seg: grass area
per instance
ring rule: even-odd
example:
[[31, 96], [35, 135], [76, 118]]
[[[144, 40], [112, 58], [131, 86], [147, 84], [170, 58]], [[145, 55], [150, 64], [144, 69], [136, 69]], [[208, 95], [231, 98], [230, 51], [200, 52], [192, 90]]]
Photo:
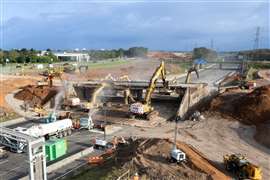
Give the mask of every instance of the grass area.
[[250, 68], [249, 69], [246, 76], [246, 80], [253, 80], [257, 78], [257, 75], [258, 69], [256, 69], [252, 67]]
[[270, 69], [270, 64], [256, 63], [250, 63], [247, 65], [251, 68], [260, 69]]
[[11, 120], [22, 117], [17, 114], [12, 112], [13, 113], [7, 113], [6, 115], [0, 116], [0, 122], [3, 122]]
[[118, 59], [116, 60], [111, 60], [99, 61], [95, 62], [97, 63], [91, 62], [87, 64], [89, 68], [107, 68], [114, 67], [120, 65], [129, 63], [131, 61]]
[[69, 180], [107, 180], [115, 179], [118, 177], [122, 174], [123, 174], [115, 162], [114, 158], [109, 158], [111, 159], [105, 160], [107, 161], [103, 164], [99, 166], [95, 166], [90, 168], [82, 173], [78, 175], [73, 177], [67, 178]]
[[[11, 63], [4, 66], [0, 66], [0, 73], [3, 74], [10, 74], [21, 73], [40, 72], [45, 71], [47, 68], [48, 64], [43, 64], [43, 69], [38, 69], [33, 66], [36, 64], [42, 64], [40, 63], [34, 63], [23, 66], [23, 64], [19, 64], [20, 67], [16, 67], [18, 64]], [[130, 62], [129, 60], [117, 59], [112, 59], [108, 60], [105, 60], [93, 61], [81, 63], [81, 65], [86, 65], [90, 68], [108, 68], [118, 66], [124, 64], [126, 64]], [[74, 61], [66, 61], [64, 62], [56, 63], [53, 65], [58, 66], [65, 63], [73, 64], [77, 63]]]

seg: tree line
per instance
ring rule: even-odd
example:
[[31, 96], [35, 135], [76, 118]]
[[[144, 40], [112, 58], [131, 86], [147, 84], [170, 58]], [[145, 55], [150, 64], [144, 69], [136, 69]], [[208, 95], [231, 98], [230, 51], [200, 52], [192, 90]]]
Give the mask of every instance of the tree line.
[[244, 59], [258, 61], [270, 61], [270, 49], [257, 49], [257, 50], [241, 51], [238, 53], [238, 56], [242, 56]]
[[22, 49], [14, 49], [7, 51], [9, 50], [1, 50], [0, 48], [0, 62], [1, 64], [12, 63], [50, 63], [58, 61], [56, 56], [48, 49], [44, 55], [41, 55], [41, 51], [40, 51], [33, 49], [28, 49], [24, 48]]
[[193, 59], [203, 58], [204, 59], [212, 61], [210, 60], [217, 60], [215, 59], [219, 56], [217, 56], [217, 52], [211, 49], [209, 49], [204, 47], [200, 47], [198, 48], [194, 48], [193, 51]]
[[89, 53], [91, 60], [109, 59], [114, 58], [132, 57], [144, 57], [147, 55], [148, 51], [148, 49], [143, 47], [132, 47], [126, 50], [121, 48], [120, 49], [104, 50], [90, 50]]

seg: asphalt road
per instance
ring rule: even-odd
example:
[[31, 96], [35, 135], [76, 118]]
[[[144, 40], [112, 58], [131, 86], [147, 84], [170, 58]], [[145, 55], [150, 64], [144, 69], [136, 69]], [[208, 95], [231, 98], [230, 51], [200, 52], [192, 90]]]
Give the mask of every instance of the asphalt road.
[[[215, 82], [221, 79], [229, 73], [237, 71], [238, 67], [238, 65], [230, 64], [226, 65], [223, 65], [222, 69], [219, 69], [219, 65], [213, 65], [212, 67], [205, 69], [201, 69], [203, 70], [199, 71], [199, 80], [197, 77], [195, 73], [192, 73], [190, 82], [197, 83], [208, 83], [208, 84], [210, 88], [217, 88], [215, 84]], [[187, 77], [182, 77], [176, 80], [180, 83], [184, 83], [186, 78]]]
[[[19, 154], [7, 152], [9, 158], [4, 159], [0, 159], [0, 180], [17, 179], [20, 177], [25, 176], [27, 173], [28, 168], [27, 159], [26, 153]], [[214, 65], [209, 69], [204, 69], [199, 72], [199, 79], [197, 79], [196, 74], [193, 73], [191, 77], [191, 82], [209, 83], [208, 84], [210, 88], [216, 89], [215, 82], [222, 78], [229, 73], [234, 71], [237, 69], [237, 65], [224, 65], [222, 70], [220, 70], [218, 65]], [[68, 154], [63, 157], [64, 158], [91, 146], [90, 141], [96, 137], [101, 138], [103, 137], [103, 134], [98, 133], [94, 133], [87, 131], [75, 131], [71, 136], [67, 137], [68, 147]], [[10, 128], [14, 128], [19, 126], [24, 127], [29, 127], [38, 122], [35, 120], [30, 121], [10, 126]], [[182, 77], [176, 80], [183, 83], [186, 77]], [[64, 168], [60, 171], [56, 173], [59, 176], [65, 172]], [[128, 135], [128, 127], [124, 129]], [[55, 177], [55, 174], [51, 174], [50, 177]], [[109, 136], [106, 137], [110, 139], [113, 135]]]

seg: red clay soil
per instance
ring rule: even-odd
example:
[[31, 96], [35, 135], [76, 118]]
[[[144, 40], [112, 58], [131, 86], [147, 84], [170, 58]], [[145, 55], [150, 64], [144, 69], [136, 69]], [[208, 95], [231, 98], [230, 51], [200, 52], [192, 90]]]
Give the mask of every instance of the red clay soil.
[[221, 95], [214, 99], [211, 103], [210, 110], [218, 111], [226, 115], [228, 115], [238, 119], [245, 124], [256, 125], [256, 130], [255, 139], [260, 143], [270, 148], [270, 139], [268, 138], [270, 135], [270, 85], [257, 88], [253, 91], [249, 93], [225, 93]]
[[36, 86], [30, 85], [22, 88], [22, 90], [18, 92], [14, 95], [15, 98], [24, 101], [31, 102], [30, 105], [31, 106], [40, 105], [42, 106], [47, 103], [50, 99], [56, 95], [58, 91], [56, 87], [50, 87], [46, 85], [40, 86]]
[[155, 51], [151, 51], [153, 52], [149, 52], [147, 55], [147, 57], [157, 59], [175, 59], [184, 61], [188, 61], [192, 59], [192, 55], [190, 54], [186, 54], [181, 56], [173, 53], [171, 52], [165, 52]]
[[220, 111], [225, 114], [230, 115], [236, 118], [240, 118], [244, 123], [249, 124], [259, 124], [265, 122], [270, 119], [270, 85], [266, 86], [265, 86], [257, 88], [253, 91], [249, 93], [225, 93], [221, 95], [214, 99], [211, 103], [211, 110]]

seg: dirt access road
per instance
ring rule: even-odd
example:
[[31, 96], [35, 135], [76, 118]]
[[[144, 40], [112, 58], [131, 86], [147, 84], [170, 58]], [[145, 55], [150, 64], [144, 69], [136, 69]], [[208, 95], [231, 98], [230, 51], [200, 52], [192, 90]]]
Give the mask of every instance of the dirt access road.
[[11, 107], [9, 106], [8, 105], [5, 100], [5, 96], [9, 93], [21, 87], [28, 85], [35, 84], [39, 79], [40, 81], [41, 77], [35, 76], [20, 76], [4, 75], [0, 74], [0, 108], [2, 108], [6, 111], [8, 112], [12, 111]]

